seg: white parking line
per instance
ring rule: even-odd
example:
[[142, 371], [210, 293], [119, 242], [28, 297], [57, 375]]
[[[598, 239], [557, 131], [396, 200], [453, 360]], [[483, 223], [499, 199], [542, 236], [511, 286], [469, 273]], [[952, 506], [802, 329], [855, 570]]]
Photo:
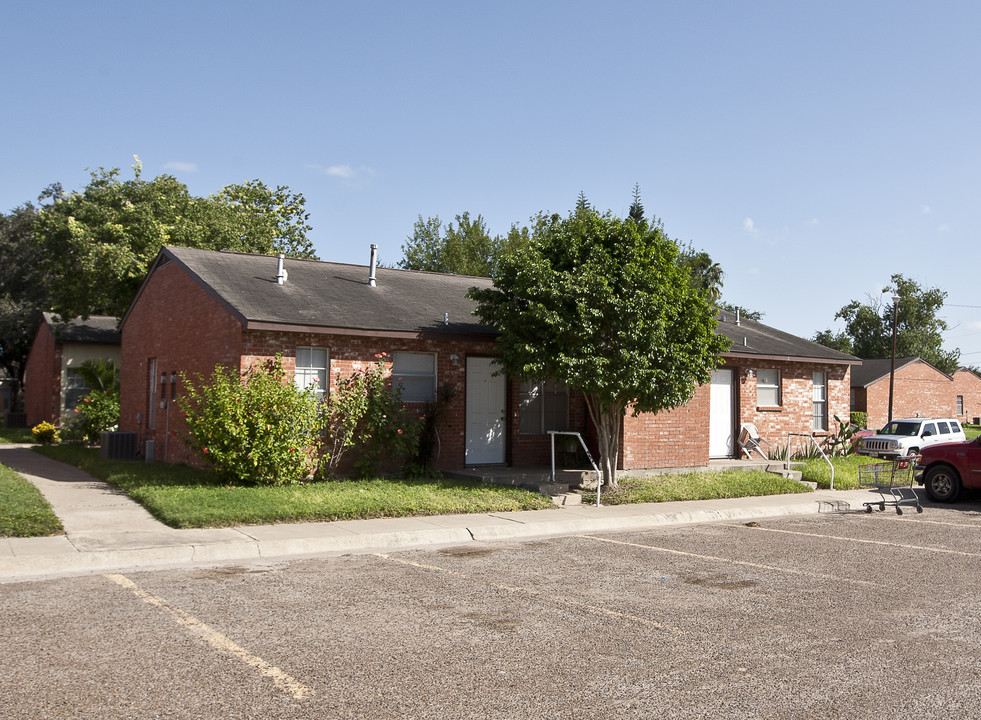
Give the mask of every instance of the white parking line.
[[107, 574], [105, 577], [131, 592], [145, 602], [162, 610], [168, 614], [180, 625], [186, 628], [204, 640], [214, 648], [235, 658], [255, 669], [261, 674], [271, 679], [275, 685], [295, 699], [300, 700], [314, 695], [312, 690], [278, 668], [250, 653], [225, 636], [211, 628], [191, 615], [143, 589], [122, 574]]
[[903, 549], [920, 550], [934, 553], [947, 554], [964, 557], [971, 557], [976, 558], [981, 557], [981, 553], [975, 553], [936, 547], [906, 544], [887, 541], [863, 539], [779, 529], [753, 526], [749, 527], [742, 525], [731, 525], [731, 527], [738, 527], [753, 530], [835, 540], [857, 543], [893, 547]]
[[699, 559], [725, 563], [794, 575], [802, 576], [866, 586], [881, 587], [881, 584], [867, 581], [800, 570], [738, 560], [730, 558], [693, 553], [670, 548], [616, 540], [597, 536], [581, 535], [577, 537], [613, 544], [632, 547]]
[[552, 603], [570, 607], [574, 609], [631, 621], [661, 630], [665, 630], [675, 633], [681, 633], [682, 629], [635, 615], [592, 605], [544, 593], [538, 590], [495, 582], [462, 573], [457, 571], [398, 558], [382, 553], [375, 553], [375, 556], [400, 564], [450, 575], [463, 579], [482, 583], [508, 592], [519, 593], [540, 598]]

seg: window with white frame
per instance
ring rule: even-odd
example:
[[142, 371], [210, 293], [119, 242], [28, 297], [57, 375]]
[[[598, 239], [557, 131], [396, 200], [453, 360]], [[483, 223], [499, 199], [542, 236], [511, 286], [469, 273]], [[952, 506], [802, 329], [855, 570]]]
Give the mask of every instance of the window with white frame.
[[773, 369], [759, 369], [757, 372], [757, 404], [760, 406], [767, 406], [778, 407], [781, 405], [780, 382], [780, 374], [779, 370]]
[[959, 417], [964, 414], [964, 400], [962, 395], [958, 395], [956, 398], [956, 415]]
[[827, 406], [827, 387], [826, 374], [823, 372], [813, 372], [813, 399], [812, 403], [813, 411], [813, 417], [812, 428], [816, 431], [825, 431], [828, 429]]
[[74, 368], [68, 368], [66, 372], [64, 392], [64, 410], [69, 411], [74, 410], [82, 400], [90, 393], [90, 389], [82, 376]]
[[520, 384], [519, 409], [519, 433], [523, 435], [542, 435], [551, 430], [564, 431], [569, 429], [569, 389], [560, 381], [525, 381]]
[[393, 387], [401, 387], [401, 399], [406, 402], [434, 402], [436, 395], [436, 353], [406, 352], [394, 352], [393, 357], [392, 375], [393, 379]]
[[297, 387], [302, 390], [313, 388], [318, 398], [322, 399], [328, 388], [329, 353], [326, 348], [306, 347], [297, 347], [296, 352], [294, 376]]

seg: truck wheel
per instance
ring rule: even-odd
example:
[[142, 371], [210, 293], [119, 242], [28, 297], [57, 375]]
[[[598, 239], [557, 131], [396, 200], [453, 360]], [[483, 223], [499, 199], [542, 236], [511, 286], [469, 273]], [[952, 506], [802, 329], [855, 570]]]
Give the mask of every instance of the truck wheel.
[[928, 496], [933, 500], [939, 502], [953, 502], [959, 497], [962, 487], [961, 480], [957, 472], [949, 466], [941, 465], [932, 467], [926, 471], [924, 478], [924, 485]]

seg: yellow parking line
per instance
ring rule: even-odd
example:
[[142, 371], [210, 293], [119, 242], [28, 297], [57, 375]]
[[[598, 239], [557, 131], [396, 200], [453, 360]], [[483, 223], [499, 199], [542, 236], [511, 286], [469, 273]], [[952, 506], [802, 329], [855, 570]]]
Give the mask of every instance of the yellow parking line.
[[456, 571], [394, 557], [383, 553], [375, 553], [375, 556], [400, 564], [449, 575], [463, 579], [480, 582], [493, 587], [510, 592], [523, 594], [540, 598], [552, 603], [570, 607], [574, 609], [627, 620], [651, 627], [676, 633], [682, 633], [681, 629], [635, 615], [605, 608], [586, 604], [557, 596], [549, 595], [538, 590], [495, 582]]
[[920, 550], [937, 553], [976, 558], [981, 556], [981, 554], [935, 547], [923, 546], [877, 540], [861, 539], [821, 534], [762, 527], [750, 527], [736, 525], [732, 527], [744, 527], [748, 529], [818, 538], [837, 540], [853, 543], [876, 545], [905, 549]]
[[654, 551], [706, 560], [726, 563], [758, 569], [839, 582], [843, 582], [866, 586], [880, 587], [880, 584], [868, 581], [841, 577], [790, 568], [786, 568], [716, 556], [706, 555], [657, 546], [628, 542], [595, 536], [581, 535], [579, 537], [613, 544], [640, 548]]
[[313, 691], [278, 668], [247, 651], [222, 634], [214, 630], [191, 615], [143, 589], [124, 575], [108, 573], [105, 577], [131, 592], [145, 602], [162, 610], [168, 614], [180, 625], [186, 628], [204, 640], [214, 648], [239, 660], [273, 681], [276, 686], [296, 699], [301, 700], [313, 695]]

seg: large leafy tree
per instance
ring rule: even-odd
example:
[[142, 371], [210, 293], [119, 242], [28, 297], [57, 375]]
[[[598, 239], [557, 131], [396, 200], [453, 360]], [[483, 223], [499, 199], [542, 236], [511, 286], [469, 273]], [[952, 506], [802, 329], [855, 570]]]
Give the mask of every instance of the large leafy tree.
[[8, 377], [22, 379], [25, 362], [37, 328], [42, 318], [42, 311], [48, 307], [49, 285], [40, 268], [41, 253], [33, 241], [33, 230], [36, 211], [33, 205], [25, 204], [6, 214], [0, 213], [0, 308], [0, 367]]
[[540, 215], [534, 220], [530, 243], [502, 256], [493, 275], [494, 288], [470, 291], [482, 320], [498, 329], [503, 370], [520, 379], [559, 379], [583, 394], [597, 432], [604, 485], [616, 487], [621, 424], [627, 411], [654, 413], [681, 405], [692, 397], [699, 383], [707, 383], [729, 341], [717, 334], [713, 306], [707, 292], [693, 283], [677, 244], [667, 236], [660, 224], [633, 217], [622, 219], [595, 211], [582, 196], [570, 215]]
[[283, 252], [291, 256], [314, 257], [313, 248], [306, 236], [308, 228], [303, 196], [291, 194], [286, 187], [270, 188], [258, 181], [229, 186], [213, 196], [202, 198], [191, 195], [186, 186], [167, 174], [145, 181], [138, 160], [131, 180], [120, 180], [118, 169], [93, 171], [89, 184], [80, 192], [65, 193], [59, 185], [51, 186], [41, 197], [42, 205], [35, 218], [34, 239], [40, 258], [40, 269], [49, 281], [51, 308], [64, 318], [97, 314], [121, 315], [127, 308], [161, 246], [167, 244], [198, 248], [263, 253]]
[[818, 332], [813, 338], [815, 342], [854, 354], [862, 358], [886, 358], [892, 355], [893, 309], [892, 295], [900, 297], [896, 307], [896, 357], [920, 357], [949, 375], [957, 369], [960, 356], [959, 348], [948, 352], [943, 349], [943, 333], [947, 328], [947, 323], [937, 316], [948, 293], [937, 288], [926, 288], [899, 273], [891, 276], [891, 283], [881, 296], [868, 296], [866, 304], [855, 300], [840, 309], [834, 318], [846, 321], [844, 332], [834, 333], [830, 330]]
[[413, 232], [402, 246], [403, 258], [397, 263], [400, 268], [487, 277], [492, 275], [499, 257], [506, 251], [527, 243], [529, 230], [513, 226], [506, 236], [491, 236], [481, 215], [472, 220], [468, 211], [456, 216], [456, 225], [452, 222], [444, 225], [438, 216], [424, 219], [420, 215], [413, 227]]

